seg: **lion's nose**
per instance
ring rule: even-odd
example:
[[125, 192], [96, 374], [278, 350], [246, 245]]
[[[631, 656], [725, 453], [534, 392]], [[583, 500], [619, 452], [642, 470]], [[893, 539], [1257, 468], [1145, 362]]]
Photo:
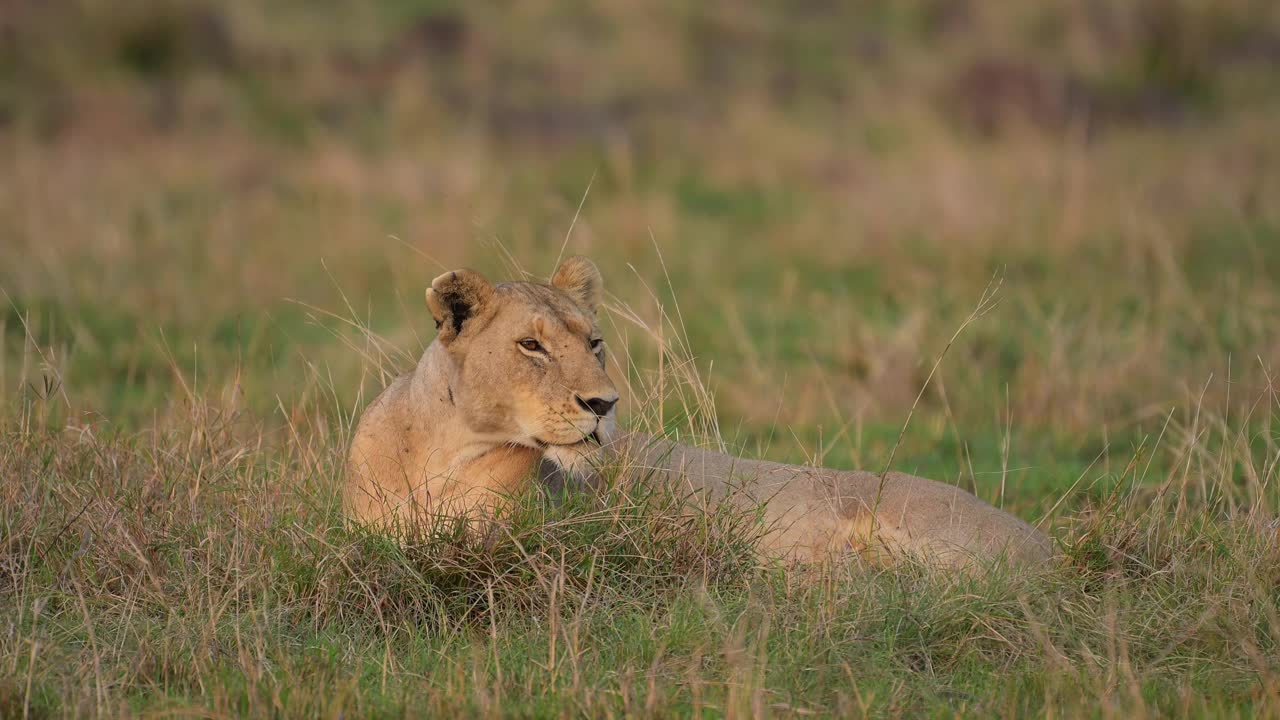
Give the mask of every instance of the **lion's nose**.
[[604, 417], [616, 404], [618, 400], [617, 396], [610, 398], [601, 397], [585, 398], [575, 395], [576, 402], [581, 408], [590, 412], [599, 417]]

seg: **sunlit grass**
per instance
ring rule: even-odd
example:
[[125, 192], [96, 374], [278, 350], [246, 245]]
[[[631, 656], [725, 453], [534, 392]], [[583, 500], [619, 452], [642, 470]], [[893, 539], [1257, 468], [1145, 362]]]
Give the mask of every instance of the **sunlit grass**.
[[[1280, 402], [1275, 381], [1280, 342], [1280, 189], [1274, 4], [1258, 2], [1013, 6], [921, 2], [807, 12], [787, 4], [666, 6], [648, 13], [617, 2], [569, 15], [554, 1], [498, 12], [481, 4], [332, 2], [325, 6], [182, 2], [128, 11], [77, 0], [40, 14], [24, 5], [1, 23], [0, 132], [0, 717], [165, 714], [263, 715], [774, 716], [1278, 715], [1280, 658]], [[343, 526], [338, 502], [342, 460], [355, 416], [392, 376], [409, 368], [433, 335], [421, 291], [438, 272], [469, 264], [495, 279], [548, 276], [562, 251], [591, 255], [604, 272], [609, 299], [602, 318], [626, 424], [767, 459], [911, 472], [957, 484], [1051, 532], [1062, 562], [1038, 577], [947, 578], [916, 567], [775, 568], [750, 554], [751, 518], [697, 511], [670, 489], [621, 482], [602, 495], [549, 496], [532, 483], [483, 534], [447, 522], [411, 527], [405, 543]], [[1002, 280], [995, 307], [957, 336], [928, 384], [931, 368], [994, 275]]]

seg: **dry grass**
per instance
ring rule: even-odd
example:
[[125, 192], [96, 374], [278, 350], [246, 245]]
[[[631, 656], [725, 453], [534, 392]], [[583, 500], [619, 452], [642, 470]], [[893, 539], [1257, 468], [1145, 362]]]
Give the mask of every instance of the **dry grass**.
[[[571, 12], [549, 0], [502, 12], [479, 5], [330, 2], [323, 8], [173, 1], [121, 10], [88, 0], [16, 4], [0, 24], [0, 716], [489, 714], [553, 716], [789, 715], [1277, 715], [1280, 702], [1279, 496], [1280, 220], [1274, 60], [1280, 34], [1274, 3], [1007, 3], [802, 4], [604, 4]], [[688, 499], [623, 483], [601, 498], [514, 497], [499, 531], [478, 539], [442, 522], [403, 547], [341, 527], [336, 496], [339, 463], [355, 413], [432, 338], [420, 290], [437, 271], [468, 263], [496, 277], [547, 276], [564, 248], [596, 259], [612, 293], [605, 322], [628, 423], [775, 459], [911, 471], [954, 482], [1054, 531], [1066, 560], [1045, 577], [952, 581], [915, 568], [804, 573], [759, 566], [746, 550], [750, 518], [677, 512]], [[1003, 279], [996, 307], [957, 336], [927, 387], [932, 364], [996, 272]]]
[[[146, 711], [225, 715], [417, 713], [585, 714], [760, 713], [918, 714], [950, 709], [983, 717], [1038, 711], [1133, 714], [1274, 713], [1280, 687], [1280, 623], [1275, 594], [1280, 584], [1280, 539], [1262, 507], [1274, 507], [1274, 490], [1231, 486], [1235, 475], [1275, 480], [1275, 452], [1264, 468], [1214, 431], [1188, 434], [1168, 476], [1139, 478], [1149, 466], [1140, 452], [1103, 499], [1057, 521], [1065, 557], [1059, 568], [1035, 577], [955, 580], [908, 566], [884, 573], [851, 567], [804, 573], [757, 566], [750, 551], [751, 520], [713, 512], [690, 521], [679, 497], [641, 484], [549, 506], [538, 493], [516, 499], [488, 536], [469, 535], [448, 520], [414, 529], [405, 544], [341, 528], [334, 491], [342, 444], [303, 445], [241, 426], [246, 420], [195, 407], [183, 426], [114, 438], [108, 426], [48, 431], [32, 418], [9, 425], [0, 445], [1, 592], [10, 610], [0, 644], [7, 680], [0, 688], [6, 714], [115, 715]], [[1185, 471], [1205, 462], [1217, 467], [1203, 476]]]

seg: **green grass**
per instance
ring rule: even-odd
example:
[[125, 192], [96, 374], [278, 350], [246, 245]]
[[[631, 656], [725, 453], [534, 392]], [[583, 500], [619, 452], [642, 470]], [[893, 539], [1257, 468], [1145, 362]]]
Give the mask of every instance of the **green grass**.
[[1123, 712], [1245, 712], [1264, 708], [1277, 650], [1277, 546], [1247, 525], [1137, 501], [1122, 488], [1066, 529], [1063, 566], [1034, 577], [949, 578], [910, 565], [887, 571], [850, 567], [803, 572], [756, 566], [749, 548], [751, 519], [722, 512], [683, 521], [682, 498], [641, 486], [551, 505], [536, 494], [513, 499], [496, 537], [475, 538], [449, 523], [417, 529], [405, 545], [341, 528], [331, 487], [339, 452], [313, 460], [248, 450], [258, 439], [234, 441], [217, 421], [149, 438], [81, 438], [39, 431], [6, 435], [0, 470], [28, 482], [7, 484], [5, 591], [16, 603], [10, 631], [27, 641], [26, 652], [13, 654], [5, 705], [61, 712], [200, 712], [298, 715], [498, 712], [515, 715], [605, 714], [838, 713], [972, 714], [1083, 711], [1096, 701]]
[[[219, 716], [795, 717], [1280, 716], [1280, 409], [1275, 380], [1280, 341], [1280, 150], [1273, 124], [1280, 98], [1270, 58], [1280, 33], [1274, 2], [1132, 3], [1087, 12], [1077, 3], [762, 4], [587, 5], [544, 0], [501, 9], [456, 2], [217, 3], [175, 0], [120, 11], [88, 0], [67, 0], [0, 19], [0, 180], [0, 717]], [[751, 518], [689, 510], [688, 500], [642, 483], [551, 502], [534, 489], [512, 500], [495, 533], [478, 539], [449, 524], [414, 528], [408, 545], [343, 527], [338, 501], [345, 444], [360, 409], [433, 338], [421, 291], [438, 272], [469, 265], [496, 279], [549, 275], [562, 250], [594, 257], [611, 297], [602, 317], [627, 424], [723, 442], [747, 457], [915, 473], [954, 483], [1050, 531], [1063, 560], [1036, 577], [949, 578], [919, 567], [777, 568], [750, 554]], [[997, 305], [947, 344], [992, 282]]]
[[[1217, 521], [1162, 506], [1140, 508], [1123, 489], [1069, 529], [1064, 566], [1037, 577], [945, 578], [919, 567], [880, 571], [849, 567], [809, 573], [756, 568], [741, 518], [721, 513], [689, 523], [671, 522], [681, 498], [642, 490], [550, 505], [536, 495], [515, 500], [495, 541], [469, 537], [448, 524], [420, 529], [405, 546], [341, 529], [334, 512], [332, 454], [312, 465], [299, 459], [241, 451], [215, 427], [194, 427], [159, 438], [81, 439], [39, 433], [6, 435], [2, 470], [31, 480], [6, 486], [6, 590], [19, 603], [10, 630], [32, 644], [13, 657], [6, 706], [117, 713], [151, 711], [297, 715], [500, 712], [515, 715], [605, 714], [838, 713], [970, 714], [1085, 711], [1096, 702], [1120, 712], [1232, 714], [1264, 709], [1276, 654], [1276, 545], [1245, 524]], [[199, 461], [200, 491], [192, 490], [188, 461]]]

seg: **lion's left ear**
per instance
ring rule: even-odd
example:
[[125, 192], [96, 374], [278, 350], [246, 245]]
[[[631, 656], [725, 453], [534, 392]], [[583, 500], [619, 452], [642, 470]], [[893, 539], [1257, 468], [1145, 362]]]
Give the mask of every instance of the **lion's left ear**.
[[603, 279], [596, 265], [584, 256], [573, 256], [564, 260], [554, 274], [551, 281], [552, 285], [569, 295], [579, 305], [594, 314], [603, 299]]

